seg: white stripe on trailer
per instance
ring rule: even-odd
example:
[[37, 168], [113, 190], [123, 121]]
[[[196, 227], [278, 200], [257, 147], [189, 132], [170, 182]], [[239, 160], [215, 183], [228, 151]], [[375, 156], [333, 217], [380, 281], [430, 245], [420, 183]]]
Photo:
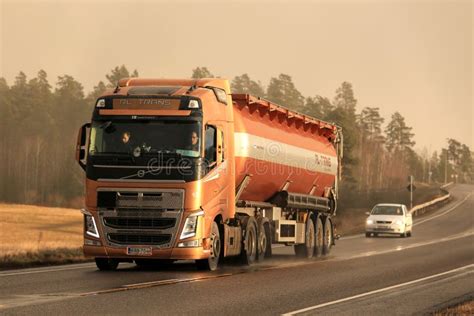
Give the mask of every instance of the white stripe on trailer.
[[337, 174], [337, 157], [331, 156], [295, 146], [254, 135], [246, 133], [236, 132], [234, 137], [235, 143], [235, 157], [242, 157], [251, 158], [273, 163], [281, 164], [292, 167], [299, 168], [311, 171], [335, 175]]

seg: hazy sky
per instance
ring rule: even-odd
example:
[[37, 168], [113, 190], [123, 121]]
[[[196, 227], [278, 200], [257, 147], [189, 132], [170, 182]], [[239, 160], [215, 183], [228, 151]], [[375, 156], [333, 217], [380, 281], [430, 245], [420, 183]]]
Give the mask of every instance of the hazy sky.
[[87, 92], [115, 66], [124, 64], [130, 69], [137, 69], [142, 77], [188, 77], [195, 66], [207, 66], [214, 74], [228, 78], [245, 73], [266, 85], [271, 77], [283, 73], [291, 74], [296, 85], [305, 96], [323, 95], [333, 98], [335, 89], [344, 81], [352, 82], [360, 108], [364, 106], [379, 107], [387, 122], [393, 112], [398, 111], [406, 117], [407, 124], [415, 129], [417, 147], [437, 150], [445, 144], [447, 137], [453, 137], [474, 148], [473, 123], [473, 1], [194, 1], [22, 1], [0, 0], [1, 35], [0, 42], [0, 74], [11, 84], [20, 70], [32, 78], [40, 68], [46, 70], [51, 82], [55, 84], [57, 75], [70, 74], [83, 84]]

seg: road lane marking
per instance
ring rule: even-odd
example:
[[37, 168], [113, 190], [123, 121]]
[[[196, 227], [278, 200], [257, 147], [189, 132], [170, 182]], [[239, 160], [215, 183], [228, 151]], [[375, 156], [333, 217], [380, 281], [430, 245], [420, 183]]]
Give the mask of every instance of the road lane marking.
[[367, 292], [344, 298], [320, 304], [294, 311], [283, 314], [284, 316], [291, 315], [295, 315], [316, 310], [325, 307], [349, 301], [368, 296], [388, 291], [410, 285], [415, 284], [436, 278], [466, 270], [469, 270], [468, 273], [473, 273], [474, 271], [468, 269], [474, 268], [474, 264], [470, 264], [465, 266], [451, 270], [410, 281], [379, 289]]
[[75, 265], [73, 266], [67, 266], [59, 268], [42, 268], [37, 270], [33, 270], [25, 271], [21, 270], [19, 271], [9, 270], [2, 272], [0, 272], [0, 277], [22, 275], [41, 273], [52, 272], [71, 270], [83, 269], [90, 268], [95, 266], [95, 264], [84, 264], [80, 266]]

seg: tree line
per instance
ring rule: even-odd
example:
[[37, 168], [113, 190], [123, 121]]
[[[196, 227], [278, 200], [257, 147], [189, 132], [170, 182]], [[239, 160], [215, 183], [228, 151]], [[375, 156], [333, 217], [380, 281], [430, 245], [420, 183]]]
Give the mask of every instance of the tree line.
[[[41, 69], [35, 77], [30, 79], [21, 71], [10, 86], [4, 78], [0, 78], [0, 193], [0, 201], [58, 206], [82, 206], [84, 176], [74, 159], [77, 129], [85, 122], [89, 120], [96, 100], [107, 88], [115, 87], [119, 79], [126, 77], [138, 77], [138, 71], [130, 71], [123, 65], [113, 69], [87, 93], [80, 82], [69, 75], [59, 76], [53, 88], [45, 71]], [[472, 155], [469, 147], [453, 139], [449, 139], [446, 147], [439, 154], [435, 151], [430, 158], [427, 153], [417, 154], [414, 150], [412, 127], [407, 126], [402, 115], [397, 112], [393, 114], [386, 128], [382, 130], [383, 119], [377, 107], [364, 107], [360, 112], [356, 111], [357, 104], [352, 85], [345, 81], [336, 90], [333, 99], [318, 95], [305, 97], [299, 91], [288, 74], [281, 74], [271, 79], [266, 89], [259, 81], [252, 80], [246, 73], [233, 78], [231, 82], [232, 91], [236, 93], [247, 93], [262, 97], [305, 114], [341, 125], [344, 131], [343, 189], [365, 191], [397, 188], [405, 184], [407, 175], [412, 174], [419, 180], [426, 182], [442, 182], [446, 180], [469, 181], [473, 180]], [[191, 78], [214, 77], [206, 67], [197, 67], [192, 71]]]

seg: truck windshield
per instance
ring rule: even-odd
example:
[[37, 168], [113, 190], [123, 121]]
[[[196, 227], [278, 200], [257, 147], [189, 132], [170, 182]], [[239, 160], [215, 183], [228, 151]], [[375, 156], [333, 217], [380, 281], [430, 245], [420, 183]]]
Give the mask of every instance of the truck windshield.
[[199, 157], [201, 152], [201, 123], [194, 121], [166, 121], [97, 121], [92, 123], [90, 138], [89, 155], [122, 154], [132, 155], [136, 157], [148, 154], [161, 153], [178, 154], [182, 156], [193, 157]]

